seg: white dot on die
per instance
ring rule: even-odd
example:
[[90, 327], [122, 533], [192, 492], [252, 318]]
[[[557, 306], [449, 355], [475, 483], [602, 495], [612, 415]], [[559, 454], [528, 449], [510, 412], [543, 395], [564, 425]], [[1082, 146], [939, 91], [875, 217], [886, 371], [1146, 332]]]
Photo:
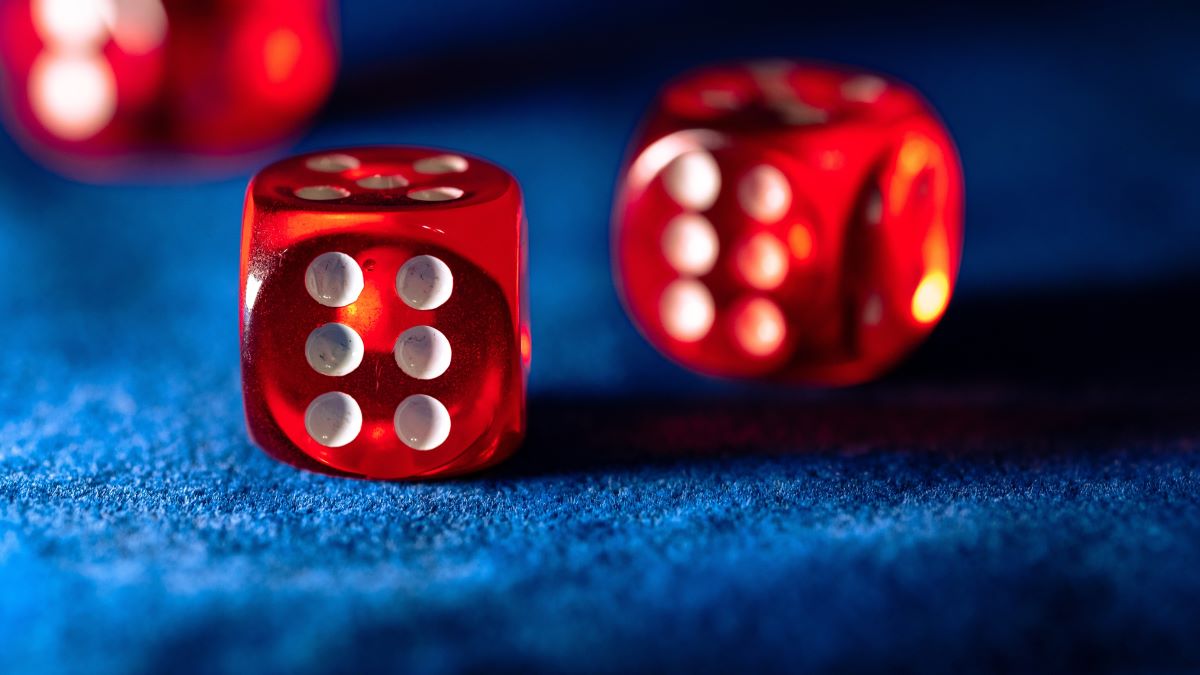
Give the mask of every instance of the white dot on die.
[[883, 305], [882, 300], [879, 294], [871, 294], [867, 299], [863, 306], [862, 315], [862, 321], [865, 325], [872, 326], [878, 325], [881, 322], [883, 314]]
[[444, 404], [429, 395], [417, 394], [408, 397], [397, 407], [394, 417], [395, 432], [402, 442], [411, 448], [421, 451], [433, 450], [441, 445], [448, 437], [451, 426], [450, 416]]
[[752, 356], [765, 357], [776, 353], [782, 345], [786, 336], [786, 323], [782, 313], [776, 304], [765, 298], [755, 298], [744, 305], [734, 319], [734, 336], [740, 347]]
[[719, 244], [717, 234], [711, 223], [703, 215], [686, 213], [676, 217], [669, 222], [663, 232], [661, 243], [663, 255], [671, 266], [681, 273], [695, 275], [707, 274], [713, 268], [719, 252]]
[[82, 51], [97, 48], [108, 36], [109, 3], [97, 0], [33, 0], [30, 9], [35, 31], [42, 40], [63, 51], [71, 50]]
[[736, 264], [744, 279], [753, 287], [762, 290], [772, 290], [780, 286], [787, 276], [789, 269], [788, 251], [784, 244], [774, 235], [768, 232], [760, 232], [749, 239], [738, 251], [736, 258]]
[[666, 167], [663, 175], [664, 187], [671, 198], [684, 207], [699, 211], [707, 210], [716, 202], [721, 186], [721, 175], [716, 161], [710, 153], [702, 150], [693, 150], [673, 159]]
[[461, 156], [450, 154], [438, 155], [415, 161], [412, 168], [419, 173], [431, 175], [438, 175], [452, 173], [460, 173], [466, 171], [468, 167], [468, 161]]
[[794, 98], [795, 94], [789, 78], [796, 68], [796, 62], [784, 59], [764, 59], [747, 64], [747, 68], [765, 94], [769, 99], [776, 100]]
[[825, 123], [828, 119], [828, 113], [821, 109], [806, 104], [801, 101], [793, 99], [776, 102], [773, 107], [786, 124], [797, 126], [805, 126]]
[[429, 380], [441, 376], [448, 368], [451, 362], [451, 345], [443, 333], [431, 326], [419, 325], [408, 329], [399, 336], [393, 350], [394, 357], [398, 365], [407, 375], [420, 380]]
[[702, 339], [709, 331], [714, 321], [715, 311], [713, 298], [707, 288], [701, 282], [685, 279], [672, 282], [664, 291], [660, 299], [660, 317], [664, 329], [671, 337], [684, 342], [692, 342]]
[[356, 401], [350, 395], [340, 392], [328, 392], [317, 397], [309, 405], [305, 413], [305, 427], [309, 435], [318, 443], [326, 447], [337, 448], [348, 444], [358, 436], [362, 426], [362, 412]]
[[308, 266], [305, 276], [305, 285], [311, 297], [319, 303], [328, 307], [343, 307], [356, 301], [364, 287], [364, 277], [361, 269], [354, 259], [344, 253], [336, 252], [327, 252], [316, 257]]
[[340, 323], [328, 323], [313, 330], [306, 341], [305, 350], [306, 359], [311, 367], [319, 373], [331, 376], [343, 376], [353, 372], [361, 363], [365, 352], [363, 340], [352, 328]]
[[410, 191], [407, 195], [410, 198], [418, 201], [431, 202], [438, 202], [449, 201], [461, 198], [464, 194], [464, 191], [458, 188], [442, 186], [415, 190]]
[[[146, 54], [163, 43], [168, 29], [168, 18], [161, 0], [117, 0], [112, 10], [115, 14], [109, 21], [114, 40], [122, 50], [134, 55]], [[105, 0], [111, 6], [113, 0]]]
[[339, 153], [333, 153], [331, 154], [321, 155], [309, 158], [305, 163], [306, 167], [311, 170], [324, 173], [337, 173], [348, 170], [357, 169], [360, 165], [360, 161], [356, 158], [350, 155]]
[[749, 215], [759, 221], [768, 224], [777, 222], [785, 216], [791, 205], [792, 193], [786, 176], [777, 168], [764, 164], [756, 167], [747, 173], [741, 180], [738, 187], [738, 200], [743, 210]]
[[699, 93], [699, 97], [702, 103], [709, 108], [721, 110], [737, 110], [740, 106], [740, 101], [737, 95], [732, 91], [716, 89], [718, 90], [704, 90]]
[[404, 187], [410, 183], [403, 176], [397, 175], [381, 175], [377, 174], [359, 179], [356, 183], [361, 187], [368, 189], [383, 190]]
[[115, 77], [111, 67], [103, 57], [90, 55], [60, 54], [46, 51], [37, 58], [31, 68], [28, 82], [30, 107], [39, 122], [50, 132], [62, 139], [77, 141], [92, 137], [108, 125], [115, 115], [117, 104], [117, 89]]
[[404, 302], [414, 309], [425, 310], [436, 309], [448, 300], [453, 290], [453, 276], [449, 267], [439, 258], [428, 255], [418, 255], [406, 261], [397, 274], [396, 285], [397, 293]]
[[881, 190], [874, 188], [869, 193], [865, 211], [865, 218], [868, 224], [874, 225], [878, 224], [882, 221], [883, 213], [883, 203]]
[[878, 100], [886, 88], [886, 81], [876, 76], [865, 75], [855, 77], [843, 83], [841, 87], [841, 92], [844, 98], [850, 101], [866, 103], [872, 103]]
[[350, 192], [343, 188], [335, 186], [320, 185], [318, 186], [308, 186], [299, 188], [294, 191], [295, 196], [305, 200], [318, 201], [324, 201], [340, 199], [350, 196]]

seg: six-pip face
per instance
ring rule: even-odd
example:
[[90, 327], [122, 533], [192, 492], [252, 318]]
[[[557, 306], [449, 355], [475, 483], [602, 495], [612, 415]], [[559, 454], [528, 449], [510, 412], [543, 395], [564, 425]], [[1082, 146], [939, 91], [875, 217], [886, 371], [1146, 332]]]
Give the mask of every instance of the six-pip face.
[[478, 158], [417, 148], [371, 147], [314, 154], [288, 159], [264, 169], [252, 182], [247, 195], [243, 237], [241, 331], [244, 392], [249, 429], [256, 443], [276, 456], [301, 464], [314, 461], [340, 471], [377, 478], [405, 478], [454, 474], [481, 468], [510, 454], [523, 434], [529, 333], [524, 301], [524, 215], [518, 185], [506, 172]]

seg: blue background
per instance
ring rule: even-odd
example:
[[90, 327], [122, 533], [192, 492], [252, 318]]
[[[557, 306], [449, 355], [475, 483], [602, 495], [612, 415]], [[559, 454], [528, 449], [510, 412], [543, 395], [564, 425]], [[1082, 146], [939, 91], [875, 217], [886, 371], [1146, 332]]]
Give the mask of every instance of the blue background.
[[[713, 7], [681, 2], [505, 4], [462, 0], [431, 5], [348, 0], [343, 9], [344, 71], [333, 100], [298, 150], [367, 143], [416, 143], [458, 148], [501, 162], [523, 182], [529, 211], [534, 354], [529, 443], [513, 461], [483, 476], [425, 484], [372, 483], [304, 473], [270, 460], [244, 438], [235, 330], [241, 196], [253, 166], [227, 179], [196, 182], [181, 174], [123, 187], [78, 185], [35, 166], [0, 136], [0, 671], [307, 672], [401, 668], [409, 671], [686, 669], [697, 670], [1176, 670], [1200, 667], [1200, 404], [1196, 312], [1200, 280], [1200, 21], [1188, 12], [1078, 3], [1050, 9], [1011, 3], [780, 7], [754, 0]], [[872, 385], [832, 392], [765, 388], [708, 380], [673, 367], [642, 342], [621, 311], [608, 275], [608, 213], [624, 146], [658, 83], [681, 69], [716, 59], [772, 55], [815, 57], [872, 67], [915, 83], [937, 107], [960, 145], [968, 189], [967, 235], [959, 291], [933, 339], [896, 373]]]

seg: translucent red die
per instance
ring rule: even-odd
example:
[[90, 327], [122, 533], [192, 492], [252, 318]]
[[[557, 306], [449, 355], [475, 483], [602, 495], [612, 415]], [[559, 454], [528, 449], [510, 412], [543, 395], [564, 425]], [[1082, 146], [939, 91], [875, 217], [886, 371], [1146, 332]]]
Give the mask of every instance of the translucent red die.
[[134, 170], [156, 153], [169, 152], [212, 158], [258, 150], [295, 133], [325, 100], [334, 80], [337, 61], [333, 2], [327, 0], [11, 0], [0, 4], [0, 83], [9, 131], [35, 156], [61, 170], [88, 178], [108, 178], [116, 168]]
[[909, 87], [877, 75], [829, 66], [785, 61], [772, 61], [714, 67], [689, 74], [665, 88], [649, 113], [621, 177], [614, 217], [615, 277], [629, 314], [651, 343], [678, 363], [708, 374], [828, 384], [849, 384], [873, 378], [898, 362], [932, 330], [950, 301], [960, 257], [963, 211], [961, 168], [949, 135], [929, 105]]
[[241, 343], [243, 394], [251, 439], [272, 455], [295, 464], [375, 478], [412, 478], [458, 474], [486, 467], [511, 454], [524, 434], [525, 380], [531, 352], [525, 297], [524, 214], [519, 186], [507, 172], [481, 159], [420, 148], [368, 147], [294, 157], [269, 166], [252, 179], [246, 199], [241, 262]]

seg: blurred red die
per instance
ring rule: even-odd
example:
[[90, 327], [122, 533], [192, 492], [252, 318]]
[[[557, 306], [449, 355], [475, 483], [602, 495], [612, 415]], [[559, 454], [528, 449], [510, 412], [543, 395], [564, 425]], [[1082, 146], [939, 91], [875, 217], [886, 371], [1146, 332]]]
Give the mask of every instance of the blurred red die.
[[680, 364], [708, 374], [827, 384], [849, 384], [873, 378], [897, 363], [931, 331], [949, 303], [960, 258], [964, 191], [958, 157], [948, 134], [929, 105], [908, 86], [871, 74], [822, 65], [772, 61], [708, 68], [669, 84], [651, 109], [621, 178], [614, 218], [614, 264], [618, 286], [635, 324], [658, 349]]
[[335, 77], [337, 60], [333, 4], [326, 0], [10, 0], [0, 4], [0, 86], [8, 125], [14, 137], [34, 155], [58, 169], [87, 178], [104, 179], [146, 163], [156, 153], [171, 152], [210, 158], [256, 151], [296, 133], [325, 100]]

